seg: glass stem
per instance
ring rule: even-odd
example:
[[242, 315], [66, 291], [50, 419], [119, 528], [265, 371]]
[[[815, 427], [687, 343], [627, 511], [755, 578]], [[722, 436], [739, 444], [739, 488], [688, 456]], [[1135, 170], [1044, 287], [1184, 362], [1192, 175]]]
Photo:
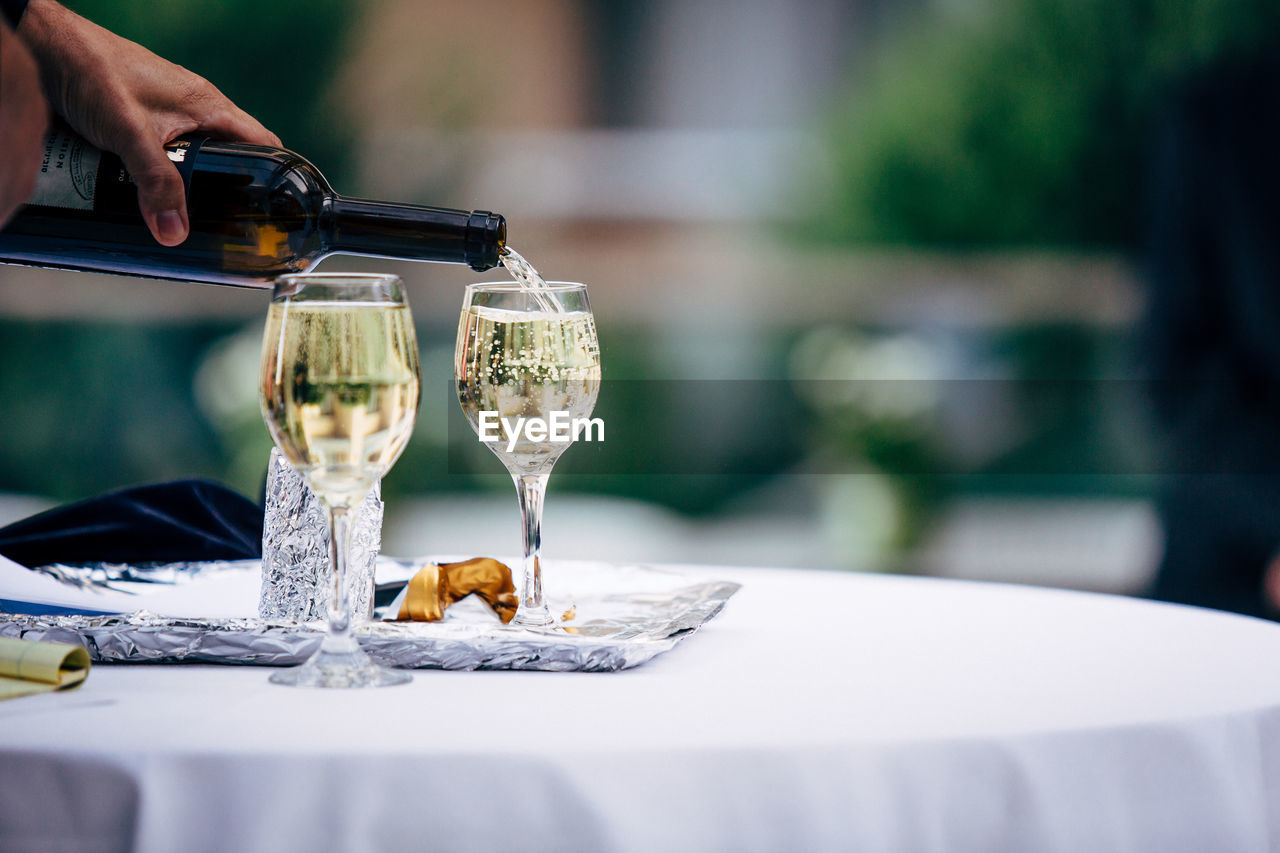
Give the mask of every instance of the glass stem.
[[350, 599], [347, 580], [352, 534], [351, 521], [351, 510], [349, 506], [335, 506], [326, 504], [330, 525], [330, 555], [333, 568], [333, 588], [328, 611], [329, 630], [321, 646], [324, 650], [339, 653], [351, 651], [355, 643], [351, 634]]
[[544, 498], [549, 474], [535, 474], [513, 475], [518, 494], [524, 533], [524, 547], [519, 605], [514, 622], [525, 625], [550, 625], [552, 621], [548, 608], [543, 599], [540, 561], [541, 529]]

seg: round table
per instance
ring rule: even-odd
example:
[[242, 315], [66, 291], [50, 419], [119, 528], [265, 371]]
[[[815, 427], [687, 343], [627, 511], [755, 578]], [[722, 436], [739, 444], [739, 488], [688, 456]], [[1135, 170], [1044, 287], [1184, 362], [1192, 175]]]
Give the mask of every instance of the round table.
[[315, 691], [272, 687], [260, 667], [97, 665], [81, 689], [0, 703], [0, 850], [29, 851], [541, 851], [1259, 851], [1280, 849], [1280, 625], [1244, 617], [1109, 596], [970, 582], [805, 571], [683, 567], [689, 574], [744, 584], [720, 615], [676, 648], [634, 670], [610, 674], [419, 671], [408, 686], [368, 691]]

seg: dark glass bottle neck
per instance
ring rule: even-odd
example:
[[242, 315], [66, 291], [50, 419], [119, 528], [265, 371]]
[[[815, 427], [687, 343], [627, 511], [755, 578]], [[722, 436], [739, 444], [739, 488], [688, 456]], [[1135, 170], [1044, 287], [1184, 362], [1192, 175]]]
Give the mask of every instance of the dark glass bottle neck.
[[485, 211], [470, 211], [373, 201], [335, 196], [329, 202], [328, 233], [329, 251], [334, 252], [452, 263], [463, 263], [478, 271], [491, 269], [499, 264], [499, 251], [505, 245], [506, 225], [502, 216]]

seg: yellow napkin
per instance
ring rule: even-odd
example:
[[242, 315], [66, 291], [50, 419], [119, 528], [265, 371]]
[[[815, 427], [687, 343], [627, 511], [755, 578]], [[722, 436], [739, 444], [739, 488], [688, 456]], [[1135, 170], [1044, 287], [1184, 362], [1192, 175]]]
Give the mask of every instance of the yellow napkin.
[[91, 659], [86, 649], [77, 645], [49, 642], [38, 642], [0, 637], [0, 700], [59, 689], [74, 689], [87, 677]]

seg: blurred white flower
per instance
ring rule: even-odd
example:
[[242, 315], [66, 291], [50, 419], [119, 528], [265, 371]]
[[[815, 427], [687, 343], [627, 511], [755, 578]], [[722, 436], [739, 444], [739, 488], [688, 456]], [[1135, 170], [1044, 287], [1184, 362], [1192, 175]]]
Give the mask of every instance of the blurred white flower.
[[821, 413], [834, 414], [843, 409], [853, 409], [871, 419], [910, 420], [929, 416], [936, 411], [941, 399], [939, 387], [945, 370], [945, 360], [940, 348], [921, 336], [904, 333], [873, 336], [827, 328], [814, 331], [799, 342], [792, 354], [791, 369], [800, 394]]
[[254, 323], [233, 334], [219, 340], [210, 347], [199, 365], [194, 380], [194, 392], [197, 404], [205, 415], [217, 426], [224, 429], [261, 417], [258, 399], [258, 381], [262, 348], [262, 327], [260, 323]]

